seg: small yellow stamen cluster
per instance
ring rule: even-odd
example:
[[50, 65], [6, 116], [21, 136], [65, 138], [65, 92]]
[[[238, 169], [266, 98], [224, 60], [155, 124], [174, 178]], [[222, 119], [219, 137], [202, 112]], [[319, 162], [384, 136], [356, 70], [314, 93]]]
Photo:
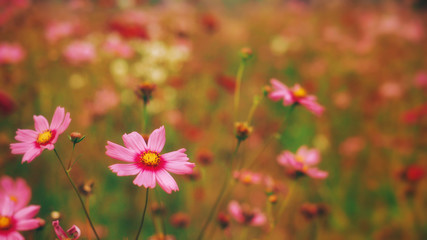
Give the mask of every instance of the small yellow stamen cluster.
[[292, 93], [297, 97], [305, 97], [307, 94], [306, 90], [304, 88], [300, 87], [299, 87]]
[[154, 167], [159, 165], [160, 161], [160, 155], [155, 152], [149, 151], [142, 154], [141, 153], [140, 160], [144, 165], [148, 166], [152, 166]]
[[18, 198], [15, 196], [11, 195], [10, 197], [9, 195], [10, 200], [11, 200], [16, 203], [18, 202]]
[[303, 164], [302, 171], [304, 172], [308, 170], [308, 166], [304, 163], [304, 158], [302, 156], [298, 155], [296, 155], [295, 158], [296, 161], [301, 163]]
[[4, 216], [0, 216], [0, 230], [6, 230], [10, 228], [12, 224], [11, 218], [9, 217]]
[[47, 143], [51, 140], [52, 136], [52, 132], [49, 130], [48, 130], [44, 131], [45, 132], [39, 134], [37, 139], [37, 143], [41, 145], [43, 145]]

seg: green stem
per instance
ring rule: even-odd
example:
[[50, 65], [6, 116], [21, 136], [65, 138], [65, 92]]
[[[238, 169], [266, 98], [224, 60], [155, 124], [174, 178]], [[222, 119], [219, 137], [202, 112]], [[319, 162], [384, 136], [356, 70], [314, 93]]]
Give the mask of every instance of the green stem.
[[59, 155], [56, 150], [55, 148], [54, 151], [65, 173], [69, 181], [73, 188], [79, 199], [85, 214], [87, 219], [89, 222], [93, 232], [95, 235], [97, 240], [99, 240], [100, 239], [91, 220], [87, 209], [86, 208], [85, 204], [77, 188], [72, 180], [70, 174], [69, 176], [69, 171], [67, 171]]
[[142, 229], [145, 217], [147, 207], [148, 203], [149, 189], [148, 187], [146, 190], [146, 195], [145, 204], [142, 216], [141, 222], [136, 236], [135, 240], [138, 240], [140, 234]]
[[142, 119], [143, 117], [142, 126], [142, 133], [145, 133], [146, 129], [147, 131], [148, 122], [147, 105], [147, 103], [143, 102], [143, 107], [142, 116], [143, 114]]
[[237, 121], [239, 104], [240, 94], [240, 88], [244, 70], [245, 66], [245, 61], [242, 60], [240, 63], [238, 70], [236, 79], [236, 83], [234, 95], [234, 120]]
[[73, 145], [71, 156], [67, 169], [67, 171], [70, 171], [71, 169], [72, 164], [73, 166], [73, 159], [75, 147], [76, 144], [74, 142]]
[[[220, 203], [222, 198], [224, 195], [229, 185], [228, 183], [229, 183], [231, 176], [231, 166], [227, 168], [226, 174], [226, 178], [222, 186], [219, 194], [215, 202], [213, 207], [212, 207], [207, 219], [204, 224], [197, 238], [198, 240], [202, 240], [206, 231], [206, 230], [210, 223], [216, 211], [216, 209]], [[233, 161], [237, 154], [240, 144], [241, 140], [238, 140], [235, 149], [233, 153], [232, 160], [230, 161]]]

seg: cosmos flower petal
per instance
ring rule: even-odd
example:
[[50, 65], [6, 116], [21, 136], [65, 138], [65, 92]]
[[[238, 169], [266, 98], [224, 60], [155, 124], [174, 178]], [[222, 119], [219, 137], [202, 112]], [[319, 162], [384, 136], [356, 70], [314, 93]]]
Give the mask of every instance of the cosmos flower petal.
[[133, 162], [135, 161], [136, 153], [133, 151], [129, 149], [112, 142], [108, 141], [107, 140], [106, 151], [106, 155], [107, 155], [112, 158], [123, 161], [129, 162]]
[[144, 187], [149, 188], [154, 188], [156, 185], [156, 180], [154, 172], [150, 170], [142, 170], [134, 180], [133, 183], [136, 185], [140, 186], [144, 185]]
[[170, 194], [173, 191], [177, 191], [179, 190], [178, 186], [176, 182], [173, 178], [166, 170], [162, 169], [156, 172], [156, 177], [157, 181], [164, 191]]
[[7, 176], [3, 176], [0, 181], [1, 189], [6, 192], [14, 190], [13, 189], [15, 184], [14, 183], [13, 179], [11, 177]]
[[321, 116], [324, 111], [324, 107], [319, 104], [316, 101], [316, 99], [313, 95], [311, 98], [307, 97], [307, 98], [300, 99], [299, 102], [302, 105], [317, 116]]
[[34, 131], [35, 130], [23, 129], [18, 129], [16, 132], [16, 134], [15, 139], [18, 141], [29, 143], [35, 142], [38, 136], [38, 132]]
[[288, 92], [289, 88], [287, 86], [278, 80], [273, 78], [273, 79], [270, 80], [270, 82], [275, 90], [287, 90]]
[[35, 147], [35, 144], [33, 143], [22, 142], [20, 143], [11, 143], [10, 145], [11, 153], [14, 154], [24, 154], [29, 150]]
[[8, 240], [25, 240], [25, 239], [20, 233], [16, 232], [13, 232], [9, 234], [7, 238], [6, 237], [3, 239]]
[[135, 151], [136, 152], [144, 152], [147, 148], [147, 146], [144, 139], [143, 138], [140, 134], [136, 132], [133, 132], [129, 134], [124, 134], [122, 137], [124, 143], [126, 147], [131, 149]]
[[262, 213], [256, 213], [252, 220], [250, 224], [253, 226], [260, 226], [265, 224], [267, 220], [265, 215]]
[[185, 163], [179, 162], [174, 162], [170, 161], [172, 162], [166, 162], [164, 166], [165, 169], [170, 172], [177, 174], [191, 174], [193, 171], [193, 167], [194, 169], [195, 165], [194, 163], [186, 162]]
[[49, 129], [49, 124], [47, 120], [44, 116], [40, 115], [36, 116], [35, 114], [33, 117], [35, 123], [35, 127], [36, 131], [40, 133], [44, 132], [44, 131]]
[[134, 164], [116, 164], [108, 166], [110, 169], [119, 176], [127, 176], [134, 175], [138, 174], [141, 170]]
[[16, 229], [19, 231], [26, 231], [35, 229], [39, 227], [40, 225], [40, 221], [37, 219], [27, 219], [25, 220], [17, 221], [16, 225]]
[[71, 122], [70, 113], [67, 112], [65, 116], [64, 120], [60, 126], [59, 126], [57, 130], [56, 128], [57, 132], [57, 135], [62, 134], [68, 127]]
[[10, 198], [4, 198], [1, 206], [0, 207], [0, 214], [1, 216], [5, 216], [9, 217], [12, 216], [14, 209], [15, 204], [14, 203]]
[[15, 197], [17, 198], [16, 209], [20, 209], [27, 205], [30, 201], [31, 197], [31, 190], [24, 179], [20, 178], [19, 177], [16, 181], [15, 186]]
[[29, 206], [24, 208], [15, 213], [15, 215], [14, 215], [16, 219], [28, 219], [32, 218], [39, 212], [40, 208], [40, 206], [36, 205], [31, 205]]
[[59, 239], [64, 239], [68, 238], [67, 234], [66, 233], [60, 225], [59, 222], [59, 220], [54, 220], [56, 221], [52, 221], [52, 225], [56, 234]]
[[238, 202], [236, 201], [231, 201], [228, 206], [228, 209], [230, 213], [237, 221], [241, 223], [244, 222], [244, 216], [243, 216], [241, 208]]
[[75, 225], [72, 226], [72, 227], [67, 230], [67, 232], [69, 236], [73, 236], [72, 240], [77, 239], [81, 236], [81, 230]]
[[22, 161], [22, 163], [25, 162], [30, 162], [32, 161], [38, 156], [42, 153], [43, 149], [39, 148], [36, 148], [34, 147], [30, 149], [24, 154]]
[[328, 172], [320, 170], [316, 168], [311, 168], [306, 171], [306, 174], [313, 178], [320, 179], [324, 179], [328, 177]]
[[165, 139], [166, 141], [165, 135], [165, 131], [164, 126], [161, 126], [161, 127], [153, 131], [149, 137], [148, 144], [148, 149], [149, 149], [158, 153], [159, 153], [162, 151], [165, 144]]
[[320, 154], [318, 150], [316, 149], [310, 149], [312, 150], [308, 150], [306, 155], [305, 158], [305, 163], [308, 165], [317, 165], [319, 163], [320, 159]]
[[50, 129], [58, 129], [61, 125], [64, 119], [65, 112], [64, 108], [58, 106], [55, 111], [50, 125]]
[[183, 162], [188, 161], [189, 159], [186, 153], [185, 154], [186, 150], [185, 148], [181, 148], [181, 149], [167, 153], [161, 155], [161, 156], [165, 161], [170, 162], [170, 161]]

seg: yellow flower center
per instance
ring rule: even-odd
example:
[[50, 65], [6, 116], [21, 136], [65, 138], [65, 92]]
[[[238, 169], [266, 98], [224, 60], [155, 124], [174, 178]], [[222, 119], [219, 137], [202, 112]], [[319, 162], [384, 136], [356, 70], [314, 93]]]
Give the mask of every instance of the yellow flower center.
[[294, 96], [299, 97], [305, 97], [307, 94], [306, 90], [303, 88], [301, 87], [299, 87], [293, 92]]
[[144, 165], [148, 166], [152, 166], [154, 167], [159, 165], [160, 161], [160, 157], [158, 153], [150, 151], [144, 153], [140, 155], [140, 160]]
[[18, 202], [18, 198], [15, 196], [11, 195], [10, 197], [9, 195], [10, 200], [11, 200], [16, 203]]
[[300, 155], [296, 155], [295, 158], [296, 161], [302, 163], [304, 162], [304, 158], [301, 156]]
[[12, 225], [12, 221], [10, 217], [2, 216], [0, 216], [0, 230], [5, 230], [9, 229]]
[[37, 139], [37, 143], [41, 145], [43, 145], [47, 143], [51, 140], [52, 136], [52, 132], [49, 130], [48, 130], [44, 131], [45, 132], [39, 134]]
[[242, 182], [246, 184], [250, 184], [252, 182], [252, 178], [251, 175], [248, 174], [244, 176], [243, 175]]

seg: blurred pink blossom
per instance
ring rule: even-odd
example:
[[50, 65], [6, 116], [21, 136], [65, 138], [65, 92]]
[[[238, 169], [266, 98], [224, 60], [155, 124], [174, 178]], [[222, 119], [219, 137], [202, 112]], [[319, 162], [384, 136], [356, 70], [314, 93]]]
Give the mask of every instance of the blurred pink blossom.
[[69, 22], [53, 22], [49, 24], [48, 25], [45, 30], [45, 37], [48, 41], [50, 43], [55, 43], [60, 40], [67, 37], [71, 36], [75, 30], [75, 26], [73, 23]]
[[237, 180], [244, 184], [258, 184], [260, 183], [262, 179], [262, 175], [260, 173], [256, 173], [251, 171], [246, 170], [242, 170], [240, 171], [236, 171], [233, 173], [233, 177]]
[[266, 217], [259, 209], [255, 208], [256, 209], [252, 209], [247, 205], [242, 205], [242, 206], [236, 201], [231, 201], [228, 206], [228, 208], [229, 212], [236, 221], [242, 224], [253, 226], [261, 226], [265, 224], [267, 220]]
[[113, 108], [119, 104], [119, 97], [115, 91], [111, 89], [107, 88], [103, 88], [98, 90], [95, 92], [94, 100], [89, 105], [89, 107], [94, 115], [99, 116], [106, 114], [109, 110]]
[[83, 41], [74, 41], [65, 48], [64, 53], [63, 51], [64, 56], [69, 63], [73, 65], [77, 65], [87, 63], [91, 63], [95, 60], [96, 56], [95, 48], [93, 44], [89, 42]]
[[59, 240], [75, 240], [79, 238], [81, 234], [81, 232], [79, 228], [75, 225], [74, 225], [65, 232], [61, 226], [59, 224], [59, 220], [54, 220], [56, 221], [52, 221], [52, 225], [57, 236]]
[[24, 179], [20, 178], [17, 178], [15, 182], [11, 177], [7, 176], [3, 176], [0, 180], [0, 205], [2, 205], [1, 201], [4, 201], [5, 198], [8, 198], [14, 202], [15, 211], [19, 210], [23, 208], [30, 202], [31, 196], [31, 190]]
[[13, 43], [12, 44], [3, 42], [4, 43], [0, 43], [0, 64], [15, 64], [20, 62], [24, 59], [25, 55], [25, 51], [24, 50], [19, 44]]
[[339, 149], [339, 153], [344, 156], [347, 157], [353, 157], [361, 151], [362, 151], [365, 146], [365, 141], [362, 137], [358, 136], [353, 136], [355, 137], [350, 137], [345, 140], [340, 144]]
[[415, 77], [414, 82], [415, 86], [422, 88], [423, 88], [427, 89], [427, 73], [425, 71], [421, 71], [417, 73]]
[[403, 94], [403, 87], [397, 82], [391, 81], [389, 81], [384, 83], [380, 86], [379, 91], [380, 95], [385, 98], [390, 98], [390, 99], [394, 98], [395, 99], [400, 98]]
[[103, 46], [104, 51], [113, 55], [116, 56], [124, 58], [131, 58], [134, 54], [134, 50], [124, 41], [117, 36], [112, 36], [108, 37]]

